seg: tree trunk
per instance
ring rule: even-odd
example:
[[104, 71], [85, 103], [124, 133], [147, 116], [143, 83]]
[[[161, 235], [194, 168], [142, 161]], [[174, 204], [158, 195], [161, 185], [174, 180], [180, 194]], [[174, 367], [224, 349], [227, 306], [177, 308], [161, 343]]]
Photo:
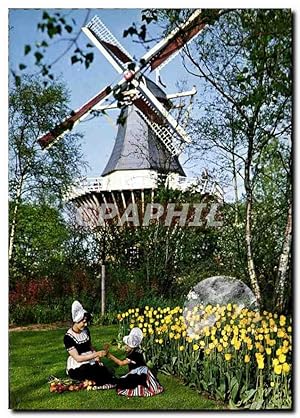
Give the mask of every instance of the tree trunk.
[[101, 315], [103, 316], [105, 313], [105, 286], [106, 272], [106, 268], [104, 263], [102, 260], [101, 269]]
[[292, 237], [292, 204], [290, 200], [289, 204], [288, 215], [281, 255], [279, 260], [279, 264], [277, 277], [275, 289], [275, 303], [274, 303], [276, 311], [283, 312], [286, 305], [286, 293], [288, 277], [289, 269], [289, 260], [291, 251]]
[[253, 197], [251, 181], [251, 176], [250, 172], [253, 152], [253, 136], [251, 132], [249, 132], [248, 137], [248, 149], [247, 158], [245, 164], [245, 177], [244, 182], [246, 194], [246, 217], [245, 236], [246, 246], [247, 262], [248, 272], [252, 289], [257, 300], [258, 305], [260, 306], [261, 300], [260, 288], [258, 282], [256, 274], [253, 256], [252, 245], [252, 215]]
[[254, 262], [253, 258], [252, 247], [252, 195], [247, 197], [246, 208], [246, 222], [245, 235], [247, 254], [247, 262], [248, 272], [252, 289], [257, 300], [258, 305], [260, 305], [261, 299], [260, 290], [256, 275]]
[[235, 161], [235, 157], [236, 156], [232, 155], [233, 177], [234, 194], [235, 198], [235, 207], [234, 205], [235, 211], [235, 225], [238, 225], [239, 219], [239, 210], [238, 206], [239, 202], [238, 187], [237, 177], [237, 173]]
[[8, 257], [10, 263], [14, 255], [13, 254], [15, 237], [17, 221], [18, 213], [19, 208], [21, 200], [21, 195], [23, 186], [23, 182], [24, 178], [22, 177], [21, 176], [20, 182], [18, 186], [15, 200], [15, 204], [13, 212], [10, 231], [9, 236], [9, 250]]

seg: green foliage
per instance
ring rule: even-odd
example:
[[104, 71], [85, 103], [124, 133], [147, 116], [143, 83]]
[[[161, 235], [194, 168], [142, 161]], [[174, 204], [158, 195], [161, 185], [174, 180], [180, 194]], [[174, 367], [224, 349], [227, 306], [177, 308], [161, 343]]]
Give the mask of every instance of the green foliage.
[[37, 142], [38, 138], [61, 120], [68, 112], [68, 94], [63, 85], [54, 83], [46, 88], [39, 78], [26, 78], [19, 87], [11, 88], [9, 98], [9, 191], [12, 201], [17, 198], [19, 188], [21, 187], [21, 197], [33, 200], [41, 198], [49, 200], [50, 190], [52, 195], [61, 199], [70, 186], [71, 182], [79, 175], [80, 169], [83, 165], [80, 146], [77, 141], [80, 135], [69, 134], [50, 149], [46, 154], [42, 152]]
[[[11, 278], [10, 285], [14, 285], [14, 277], [23, 276], [31, 277], [39, 274], [43, 276], [49, 274], [50, 266], [54, 266], [55, 263], [60, 264], [64, 257], [64, 247], [65, 241], [69, 238], [67, 229], [64, 220], [58, 210], [45, 204], [40, 205], [34, 204], [23, 204], [19, 205], [18, 218], [18, 226], [14, 242], [14, 257], [10, 265], [11, 271]], [[10, 220], [12, 217], [12, 213], [13, 205], [10, 205]]]

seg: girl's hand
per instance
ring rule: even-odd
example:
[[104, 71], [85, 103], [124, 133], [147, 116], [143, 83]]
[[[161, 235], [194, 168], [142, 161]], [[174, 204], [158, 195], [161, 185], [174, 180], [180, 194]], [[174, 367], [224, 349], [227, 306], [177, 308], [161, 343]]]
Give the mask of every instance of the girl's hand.
[[102, 350], [97, 352], [97, 356], [101, 358], [102, 357], [106, 356], [106, 351]]
[[111, 345], [107, 343], [105, 344], [104, 345], [104, 349], [106, 353], [106, 356], [108, 354], [110, 346]]

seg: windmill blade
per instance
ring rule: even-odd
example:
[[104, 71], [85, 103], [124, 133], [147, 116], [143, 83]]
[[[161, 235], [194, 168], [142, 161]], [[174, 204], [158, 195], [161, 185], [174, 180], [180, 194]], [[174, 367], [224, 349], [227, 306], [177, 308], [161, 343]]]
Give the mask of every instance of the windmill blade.
[[186, 22], [173, 30], [167, 37], [162, 40], [156, 45], [148, 52], [144, 55], [140, 61], [145, 65], [146, 65], [150, 62], [151, 71], [163, 66], [177, 55], [183, 47], [202, 31], [206, 24], [202, 21], [201, 14], [201, 9], [197, 9], [190, 17]]
[[101, 91], [86, 103], [80, 108], [62, 122], [56, 126], [49, 132], [38, 139], [38, 142], [43, 149], [48, 148], [59, 138], [72, 129], [74, 125], [78, 123], [86, 117], [97, 104], [99, 105], [102, 101], [106, 99], [113, 93], [112, 87], [108, 86]]
[[181, 152], [182, 150], [174, 144], [174, 132], [170, 129], [167, 127], [155, 122], [147, 117], [146, 113], [138, 109], [137, 111], [142, 118], [147, 124], [155, 134], [160, 141], [161, 141], [171, 154], [173, 156], [178, 156]]
[[91, 20], [87, 25], [88, 26], [82, 28], [83, 31], [89, 38], [108, 60], [112, 64], [119, 74], [123, 73], [125, 69], [124, 63], [133, 62], [133, 59], [130, 55], [111, 33], [98, 16], [94, 16]]
[[[189, 137], [185, 131], [152, 93], [145, 83], [141, 81], [138, 86], [138, 90], [141, 92], [142, 96], [139, 100], [143, 99], [147, 106], [147, 110], [145, 111], [146, 115], [155, 122], [165, 124], [166, 121], [168, 124], [181, 140], [185, 142], [190, 143], [191, 141]], [[150, 108], [149, 114], [146, 112]], [[152, 117], [154, 113], [155, 117]], [[144, 110], [140, 108], [142, 111]], [[136, 102], [133, 103], [136, 104]]]

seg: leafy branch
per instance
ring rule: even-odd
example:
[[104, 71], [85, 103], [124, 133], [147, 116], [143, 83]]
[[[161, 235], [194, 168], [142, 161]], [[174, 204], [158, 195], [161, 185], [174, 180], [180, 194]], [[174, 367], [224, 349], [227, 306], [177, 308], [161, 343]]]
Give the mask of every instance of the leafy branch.
[[[32, 56], [34, 59], [34, 63], [39, 69], [38, 74], [46, 78], [44, 82], [45, 87], [50, 80], [54, 80], [54, 75], [51, 68], [56, 64], [68, 53], [73, 49], [73, 55], [71, 55], [70, 60], [72, 65], [77, 63], [84, 64], [85, 68], [89, 68], [94, 59], [94, 53], [90, 51], [93, 46], [91, 43], [87, 43], [83, 49], [79, 44], [79, 40], [81, 32], [74, 33], [76, 22], [74, 18], [69, 18], [65, 15], [59, 12], [55, 12], [51, 16], [47, 11], [43, 11], [41, 20], [37, 25], [37, 30], [45, 36], [43, 40], [34, 44], [28, 44], [24, 45], [24, 57]], [[56, 42], [67, 41], [68, 43], [67, 47], [50, 62], [46, 62], [46, 55], [49, 48], [55, 46]], [[27, 65], [23, 62], [18, 65], [19, 74], [15, 71], [11, 71], [17, 86], [21, 83], [21, 74], [27, 69]], [[84, 19], [83, 26], [87, 23], [90, 14], [90, 10], [88, 10]]]

